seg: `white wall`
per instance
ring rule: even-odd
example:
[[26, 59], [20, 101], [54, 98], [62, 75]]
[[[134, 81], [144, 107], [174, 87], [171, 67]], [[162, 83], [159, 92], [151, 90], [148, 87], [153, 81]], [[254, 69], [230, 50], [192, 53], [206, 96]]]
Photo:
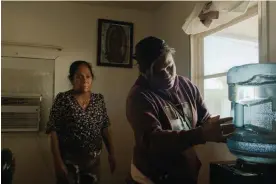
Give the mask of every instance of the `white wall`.
[[177, 67], [177, 73], [185, 76], [190, 77], [190, 37], [183, 32], [182, 27], [186, 19], [192, 11], [195, 2], [185, 2], [167, 2], [160, 8], [154, 13], [155, 21], [155, 35], [160, 37], [168, 42], [168, 44], [176, 50], [175, 59]]
[[[137, 68], [130, 69], [126, 69], [102, 67], [96, 67], [97, 26], [97, 18], [103, 18], [134, 22], [134, 43], [143, 38], [152, 34], [152, 22], [154, 17], [149, 13], [131, 10], [102, 7], [94, 7], [84, 4], [78, 4], [67, 2], [2, 2], [2, 40], [21, 42], [36, 43], [61, 46], [65, 49], [57, 55], [60, 56], [56, 59], [55, 66], [55, 94], [62, 91], [68, 90], [70, 87], [67, 77], [70, 64], [75, 60], [85, 60], [91, 62], [95, 68], [96, 80], [93, 85], [93, 90], [104, 94], [113, 129], [114, 141], [118, 163], [118, 168], [114, 176], [110, 177], [107, 161], [106, 152], [103, 153], [102, 171], [103, 183], [122, 183], [125, 176], [129, 169], [131, 158], [133, 139], [133, 135], [125, 116], [125, 103], [128, 91], [133, 84], [138, 74]], [[35, 52], [33, 54], [39, 57], [39, 53]], [[22, 177], [33, 177], [31, 176], [26, 176], [22, 175]]]
[[14, 154], [15, 158], [16, 166], [15, 174], [13, 180], [13, 184], [45, 184], [54, 184], [55, 182], [51, 152], [49, 148], [50, 146], [48, 138], [45, 134], [29, 133], [1, 133], [1, 148], [7, 148], [11, 149]]

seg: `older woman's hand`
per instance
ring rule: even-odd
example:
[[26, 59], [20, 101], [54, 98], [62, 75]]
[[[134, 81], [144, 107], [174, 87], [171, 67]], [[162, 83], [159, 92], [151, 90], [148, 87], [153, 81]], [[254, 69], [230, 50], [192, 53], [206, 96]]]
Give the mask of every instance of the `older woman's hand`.
[[68, 176], [68, 171], [66, 165], [62, 162], [55, 162], [55, 173], [57, 178], [58, 176], [59, 180], [66, 182], [68, 182], [69, 181]]
[[114, 172], [116, 168], [116, 160], [114, 155], [113, 154], [109, 154], [108, 157], [109, 164], [111, 172], [111, 173], [115, 173]]

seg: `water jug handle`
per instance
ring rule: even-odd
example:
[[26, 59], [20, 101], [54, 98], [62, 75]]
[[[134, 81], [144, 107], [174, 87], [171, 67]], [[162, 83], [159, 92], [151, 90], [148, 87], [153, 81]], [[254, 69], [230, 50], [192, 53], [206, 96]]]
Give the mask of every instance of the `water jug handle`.
[[234, 102], [236, 103], [232, 104], [234, 105], [234, 115], [235, 113], [234, 118], [234, 123], [237, 128], [243, 127], [244, 125], [244, 105], [239, 103]]

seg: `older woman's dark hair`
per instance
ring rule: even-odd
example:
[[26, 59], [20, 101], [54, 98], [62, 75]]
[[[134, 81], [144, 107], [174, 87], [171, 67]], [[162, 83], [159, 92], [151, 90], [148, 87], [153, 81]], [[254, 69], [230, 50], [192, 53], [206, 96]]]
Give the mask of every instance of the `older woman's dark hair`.
[[85, 61], [79, 60], [78, 61], [74, 61], [71, 65], [69, 71], [69, 75], [68, 77], [71, 82], [73, 81], [74, 76], [76, 73], [80, 65], [84, 65], [87, 66], [91, 73], [92, 77], [93, 80], [95, 76], [93, 72], [91, 64]]

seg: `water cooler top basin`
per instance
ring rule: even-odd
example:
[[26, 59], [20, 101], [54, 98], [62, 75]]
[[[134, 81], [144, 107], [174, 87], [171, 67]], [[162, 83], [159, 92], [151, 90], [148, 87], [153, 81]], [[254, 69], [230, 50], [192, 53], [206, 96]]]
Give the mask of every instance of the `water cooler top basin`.
[[276, 164], [276, 64], [251, 64], [231, 68], [227, 74], [227, 81], [229, 89], [229, 99], [232, 104], [232, 110], [235, 126], [236, 124], [237, 129], [233, 135], [228, 139], [227, 144], [230, 151], [240, 159], [252, 163]]
[[258, 76], [271, 76], [276, 75], [276, 64], [268, 63], [264, 64], [250, 64], [234, 67], [230, 69], [227, 73], [227, 81], [228, 85], [233, 84], [244, 84], [247, 82], [260, 82]]

